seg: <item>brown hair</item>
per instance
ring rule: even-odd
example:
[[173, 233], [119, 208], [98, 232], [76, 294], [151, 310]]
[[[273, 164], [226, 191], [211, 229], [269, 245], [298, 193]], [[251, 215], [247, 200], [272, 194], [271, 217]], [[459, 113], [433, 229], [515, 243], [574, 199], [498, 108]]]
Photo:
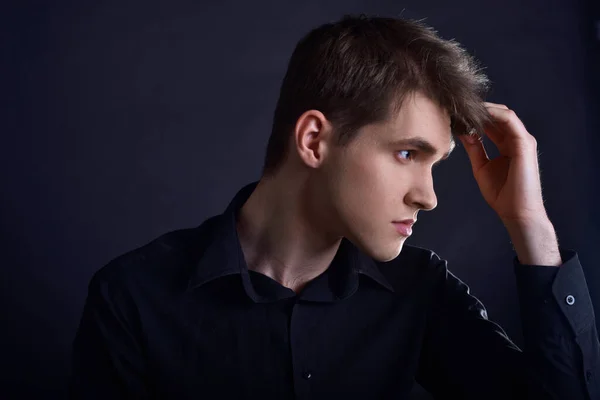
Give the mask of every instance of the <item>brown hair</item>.
[[460, 135], [471, 131], [482, 132], [483, 126], [490, 118], [482, 102], [490, 83], [473, 58], [456, 41], [440, 39], [435, 30], [420, 21], [386, 17], [369, 17], [362, 14], [358, 16], [347, 15], [337, 22], [325, 24], [312, 30], [298, 42], [289, 62], [275, 110], [271, 135], [269, 139], [263, 169], [263, 175], [273, 174], [284, 161], [292, 131], [300, 115], [311, 108], [321, 111], [332, 124], [336, 133], [336, 144], [341, 145], [349, 143], [361, 126], [385, 120], [398, 111], [406, 94], [420, 90], [450, 113], [452, 133]]

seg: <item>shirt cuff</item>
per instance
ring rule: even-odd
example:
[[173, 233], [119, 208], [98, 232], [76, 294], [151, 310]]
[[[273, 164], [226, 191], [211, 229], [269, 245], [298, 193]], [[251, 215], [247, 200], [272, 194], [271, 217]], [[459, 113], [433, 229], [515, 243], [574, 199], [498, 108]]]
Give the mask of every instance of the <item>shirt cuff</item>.
[[515, 255], [513, 262], [522, 313], [523, 323], [533, 327], [529, 322], [535, 322], [539, 329], [556, 328], [556, 317], [552, 319], [550, 309], [558, 307], [566, 319], [573, 334], [577, 336], [594, 324], [595, 318], [587, 283], [577, 253], [573, 250], [559, 247], [560, 254], [563, 262], [560, 266], [545, 266], [521, 264]]

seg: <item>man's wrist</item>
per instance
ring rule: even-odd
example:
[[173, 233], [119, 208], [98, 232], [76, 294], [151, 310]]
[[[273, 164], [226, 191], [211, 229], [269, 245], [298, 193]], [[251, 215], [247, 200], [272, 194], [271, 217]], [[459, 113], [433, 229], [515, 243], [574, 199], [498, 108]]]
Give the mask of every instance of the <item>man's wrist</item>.
[[553, 225], [548, 218], [539, 218], [526, 221], [503, 221], [511, 239], [519, 261], [521, 264], [547, 266], [560, 266], [562, 262], [559, 249], [557, 236]]

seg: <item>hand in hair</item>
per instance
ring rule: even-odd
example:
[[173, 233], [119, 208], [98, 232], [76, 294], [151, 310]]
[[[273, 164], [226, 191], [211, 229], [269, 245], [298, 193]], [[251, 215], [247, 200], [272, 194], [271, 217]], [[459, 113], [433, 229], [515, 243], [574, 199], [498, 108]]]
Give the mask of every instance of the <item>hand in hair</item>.
[[560, 265], [561, 261], [558, 249], [558, 242], [552, 225], [547, 215], [543, 200], [538, 161], [537, 142], [514, 112], [504, 105], [489, 103], [484, 103], [491, 117], [491, 122], [484, 127], [485, 133], [498, 149], [501, 155], [490, 160], [486, 152], [481, 136], [474, 134], [458, 136], [466, 149], [475, 179], [485, 200], [498, 215], [508, 230], [519, 259], [523, 264], [540, 265]]

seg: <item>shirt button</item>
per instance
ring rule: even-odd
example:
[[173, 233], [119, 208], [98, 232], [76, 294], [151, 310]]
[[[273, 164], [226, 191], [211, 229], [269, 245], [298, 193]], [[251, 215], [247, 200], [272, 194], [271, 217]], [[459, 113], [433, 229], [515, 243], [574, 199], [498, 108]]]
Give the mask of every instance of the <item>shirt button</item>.
[[592, 376], [592, 373], [589, 369], [586, 373], [586, 380], [588, 381], [590, 380]]
[[566, 303], [569, 305], [573, 305], [575, 303], [575, 299], [574, 296], [570, 295], [568, 295], [565, 299]]
[[312, 377], [312, 375], [310, 371], [305, 371], [303, 375], [304, 378], [308, 380]]

